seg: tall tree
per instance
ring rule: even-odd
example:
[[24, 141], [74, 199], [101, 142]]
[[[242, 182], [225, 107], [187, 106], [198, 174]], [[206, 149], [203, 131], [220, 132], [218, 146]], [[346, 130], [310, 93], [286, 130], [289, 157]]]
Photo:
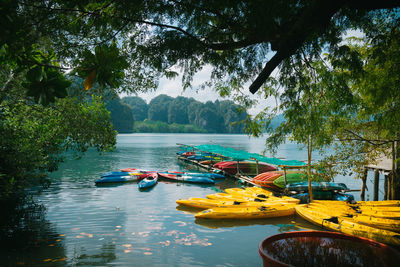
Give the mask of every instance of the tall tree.
[[149, 104], [148, 115], [148, 119], [154, 121], [160, 121], [168, 123], [168, 108], [173, 99], [172, 97], [165, 95], [159, 95], [151, 100]]
[[142, 121], [146, 119], [148, 115], [148, 106], [146, 102], [141, 98], [136, 96], [132, 97], [133, 96], [129, 97], [124, 97], [123, 96], [122, 101], [128, 104], [132, 109], [132, 111], [135, 121]]
[[120, 97], [115, 96], [115, 97], [106, 101], [107, 105], [106, 104], [107, 110], [111, 111], [110, 112], [110, 117], [111, 121], [115, 128], [119, 133], [131, 133], [133, 132], [134, 122], [135, 121], [133, 116], [132, 109], [129, 105], [121, 101]]

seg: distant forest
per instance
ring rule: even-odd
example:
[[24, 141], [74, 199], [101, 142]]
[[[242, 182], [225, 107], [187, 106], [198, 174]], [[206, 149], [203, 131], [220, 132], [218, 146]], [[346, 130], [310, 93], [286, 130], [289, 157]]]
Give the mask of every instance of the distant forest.
[[239, 106], [229, 100], [210, 102], [202, 103], [192, 98], [188, 98], [179, 96], [175, 98], [165, 95], [159, 95], [151, 100], [148, 105], [142, 98], [134, 96], [119, 98], [118, 97], [107, 101], [107, 108], [111, 113], [111, 120], [117, 131], [121, 133], [142, 132], [161, 132], [166, 133], [170, 132], [177, 133], [243, 133], [243, 125], [239, 123], [246, 118], [247, 112], [238, 112]]

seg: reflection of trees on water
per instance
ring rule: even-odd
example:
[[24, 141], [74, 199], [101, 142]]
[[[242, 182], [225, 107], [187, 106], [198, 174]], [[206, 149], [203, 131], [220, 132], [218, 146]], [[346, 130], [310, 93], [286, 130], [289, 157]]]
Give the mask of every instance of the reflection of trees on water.
[[195, 219], [195, 223], [202, 226], [212, 229], [222, 228], [229, 227], [248, 226], [255, 225], [273, 225], [280, 228], [277, 230], [280, 232], [292, 231], [296, 231], [301, 230], [294, 223], [293, 216], [287, 216], [285, 217], [269, 218], [263, 219], [244, 219], [246, 220], [240, 219], [211, 219], [199, 218]]
[[69, 259], [69, 261], [72, 265], [77, 266], [104, 266], [104, 265], [113, 261], [116, 259], [115, 250], [115, 244], [111, 243], [104, 243], [100, 249], [101, 253], [89, 255], [84, 253], [85, 254], [74, 255], [72, 259]]
[[264, 246], [264, 253], [281, 262], [295, 266], [322, 266], [326, 267], [333, 266], [349, 266], [353, 267], [362, 266], [376, 267], [389, 266], [393, 266], [399, 259], [395, 259], [386, 251], [379, 251], [374, 247], [365, 244], [343, 239], [320, 238], [316, 237], [296, 237], [277, 240]]
[[62, 242], [62, 236], [56, 233], [50, 222], [45, 219], [45, 208], [41, 205], [34, 202], [27, 197], [16, 196], [7, 200], [0, 200], [0, 204], [2, 208], [2, 213], [0, 217], [0, 266], [15, 266], [22, 263], [26, 266], [36, 266], [45, 262], [53, 262], [52, 266], [59, 266], [65, 264], [65, 251]]

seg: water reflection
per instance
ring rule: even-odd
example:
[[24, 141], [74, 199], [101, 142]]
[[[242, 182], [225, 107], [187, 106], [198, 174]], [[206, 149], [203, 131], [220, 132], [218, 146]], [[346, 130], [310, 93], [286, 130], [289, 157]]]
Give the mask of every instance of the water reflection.
[[19, 197], [0, 203], [2, 210], [0, 225], [0, 266], [12, 266], [23, 265], [36, 266], [45, 262], [52, 263], [52, 266], [63, 266], [67, 260], [64, 245], [64, 236], [57, 233], [52, 223], [45, 219], [45, 210], [44, 206], [31, 200], [27, 197]]
[[367, 244], [367, 242], [363, 242], [338, 238], [320, 237], [309, 236], [305, 237], [289, 237], [277, 240], [271, 242], [263, 243], [263, 252], [274, 259], [292, 266], [324, 266], [328, 267], [333, 266], [372, 266], [376, 267], [389, 266], [395, 266], [399, 258], [399, 254], [392, 254], [391, 251], [372, 245]]
[[108, 263], [110, 263], [116, 259], [115, 250], [116, 250], [116, 246], [113, 242], [110, 242], [103, 244], [101, 248], [100, 249], [100, 253], [96, 254], [78, 253], [69, 261], [71, 265], [78, 266], [103, 266]]

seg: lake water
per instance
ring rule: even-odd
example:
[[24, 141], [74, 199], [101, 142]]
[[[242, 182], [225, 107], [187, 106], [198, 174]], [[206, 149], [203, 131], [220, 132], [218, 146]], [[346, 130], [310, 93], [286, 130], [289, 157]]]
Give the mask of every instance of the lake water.
[[[117, 137], [117, 148], [114, 152], [100, 155], [95, 151], [90, 151], [80, 160], [67, 160], [56, 173], [51, 174], [52, 184], [34, 199], [46, 208], [44, 215], [33, 227], [37, 237], [34, 241], [29, 241], [25, 248], [1, 257], [0, 266], [14, 266], [18, 264], [29, 266], [217, 266], [261, 266], [262, 262], [257, 250], [259, 244], [264, 238], [281, 232], [319, 228], [296, 216], [281, 218], [244, 221], [226, 221], [196, 220], [193, 215], [195, 211], [186, 209], [177, 209], [176, 200], [181, 198], [202, 197], [228, 187], [240, 186], [233, 180], [227, 179], [214, 186], [203, 186], [188, 184], [159, 182], [153, 189], [147, 192], [139, 191], [136, 183], [97, 187], [94, 183], [101, 173], [132, 167], [153, 170], [187, 170], [189, 166], [183, 164], [176, 159], [176, 152], [180, 150], [176, 143], [197, 145], [211, 143], [257, 153], [261, 153], [264, 146], [264, 138], [256, 139], [243, 135], [197, 134], [124, 134]], [[300, 160], [306, 160], [306, 150], [301, 150], [294, 144], [285, 144], [279, 149], [277, 157]], [[336, 181], [345, 183], [352, 189], [360, 189], [360, 181], [344, 177], [338, 177]], [[355, 197], [359, 200], [359, 192], [354, 192]]]

